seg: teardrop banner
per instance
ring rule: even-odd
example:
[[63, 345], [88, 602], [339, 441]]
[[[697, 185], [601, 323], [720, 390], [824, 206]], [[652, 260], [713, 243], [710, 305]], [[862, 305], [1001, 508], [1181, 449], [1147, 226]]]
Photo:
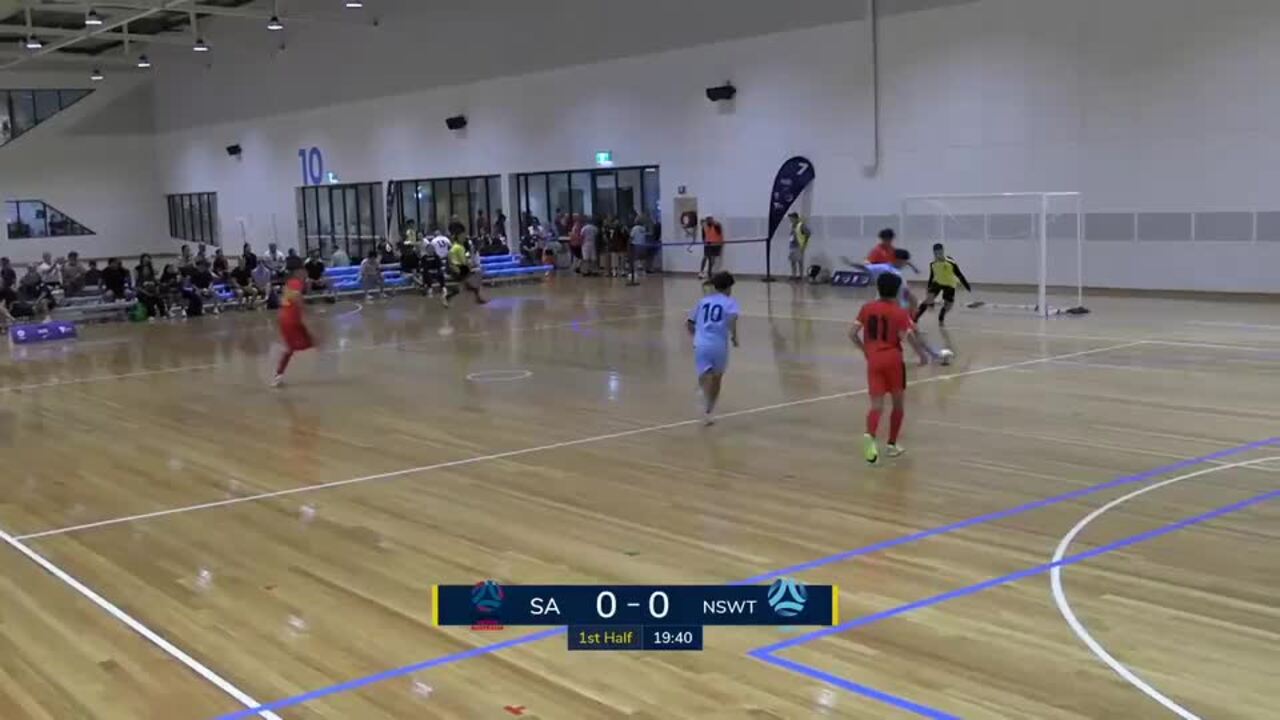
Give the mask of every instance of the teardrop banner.
[[771, 270], [771, 250], [773, 238], [792, 207], [815, 177], [814, 165], [807, 157], [795, 156], [784, 162], [776, 175], [771, 194], [769, 224], [766, 246], [766, 282], [773, 281]]

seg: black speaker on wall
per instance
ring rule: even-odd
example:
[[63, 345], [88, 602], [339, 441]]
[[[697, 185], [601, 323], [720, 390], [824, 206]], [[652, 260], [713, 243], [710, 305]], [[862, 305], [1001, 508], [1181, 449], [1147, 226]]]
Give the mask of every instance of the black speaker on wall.
[[233, 144], [225, 148], [228, 155], [232, 157], [239, 157], [242, 153], [242, 147], [238, 144]]
[[446, 118], [446, 124], [449, 130], [460, 130], [466, 127], [468, 122], [466, 117], [462, 115]]
[[713, 102], [725, 101], [732, 100], [736, 95], [737, 90], [733, 85], [725, 83], [725, 85], [709, 88], [706, 91], [707, 98]]

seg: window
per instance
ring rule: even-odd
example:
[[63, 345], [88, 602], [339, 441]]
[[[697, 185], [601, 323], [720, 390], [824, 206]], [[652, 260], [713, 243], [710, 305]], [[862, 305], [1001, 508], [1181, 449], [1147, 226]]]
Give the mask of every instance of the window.
[[385, 236], [384, 199], [382, 195], [382, 183], [369, 183], [302, 186], [298, 190], [300, 245], [304, 255], [317, 248], [327, 258], [335, 248], [342, 248], [351, 259], [359, 259], [375, 248]]
[[8, 237], [12, 240], [35, 238], [83, 236], [95, 235], [92, 231], [60, 211], [41, 200], [14, 200], [5, 202]]
[[581, 170], [522, 174], [517, 176], [517, 201], [522, 229], [535, 217], [541, 224], [558, 223], [557, 231], [563, 236], [569, 229], [564, 226], [574, 214], [601, 219], [613, 215], [628, 223], [642, 212], [656, 223], [660, 222], [659, 169], [655, 166], [635, 167]]
[[90, 94], [93, 90], [67, 89], [43, 89], [39, 90], [21, 89], [8, 90], [0, 89], [0, 146], [5, 144], [69, 107]]
[[389, 214], [402, 230], [411, 219], [421, 232], [428, 232], [433, 228], [445, 230], [454, 216], [466, 226], [470, 235], [483, 235], [493, 230], [493, 222], [504, 206], [501, 194], [501, 177], [496, 175], [450, 178], [397, 180], [392, 182], [389, 196], [394, 204]]
[[189, 193], [167, 195], [170, 234], [172, 238], [211, 245], [220, 245], [217, 230], [217, 193]]

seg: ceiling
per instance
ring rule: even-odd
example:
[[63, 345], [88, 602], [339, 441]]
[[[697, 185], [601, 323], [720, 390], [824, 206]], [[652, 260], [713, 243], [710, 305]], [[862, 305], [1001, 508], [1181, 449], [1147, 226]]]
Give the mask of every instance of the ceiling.
[[[30, 22], [35, 36], [47, 42], [70, 38], [87, 30], [85, 21], [88, 8], [84, 2], [69, 2], [65, 0], [47, 0], [25, 4], [17, 0], [4, 0], [0, 5], [0, 46], [16, 46], [28, 36], [26, 7], [30, 7]], [[189, 36], [191, 12], [180, 5], [174, 10], [155, 12], [130, 23], [127, 31], [141, 42], [164, 36], [179, 35], [185, 43]], [[94, 57], [123, 46], [124, 40], [118, 36], [120, 31], [106, 31], [102, 35], [87, 37], [56, 51], [63, 54]], [[145, 2], [133, 2], [131, 7], [118, 7], [108, 3], [94, 4], [93, 8], [106, 24], [130, 15], [138, 14]], [[226, 9], [234, 9], [249, 4], [253, 0], [201, 0], [200, 5]], [[210, 17], [198, 13], [197, 18]]]

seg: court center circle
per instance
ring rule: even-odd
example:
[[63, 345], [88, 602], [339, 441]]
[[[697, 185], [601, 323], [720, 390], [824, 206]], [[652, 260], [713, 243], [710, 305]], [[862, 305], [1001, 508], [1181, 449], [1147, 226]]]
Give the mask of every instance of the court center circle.
[[482, 383], [505, 382], [510, 382], [517, 381], [529, 378], [533, 375], [532, 371], [527, 370], [501, 370], [474, 372], [466, 375], [466, 379], [472, 382]]

